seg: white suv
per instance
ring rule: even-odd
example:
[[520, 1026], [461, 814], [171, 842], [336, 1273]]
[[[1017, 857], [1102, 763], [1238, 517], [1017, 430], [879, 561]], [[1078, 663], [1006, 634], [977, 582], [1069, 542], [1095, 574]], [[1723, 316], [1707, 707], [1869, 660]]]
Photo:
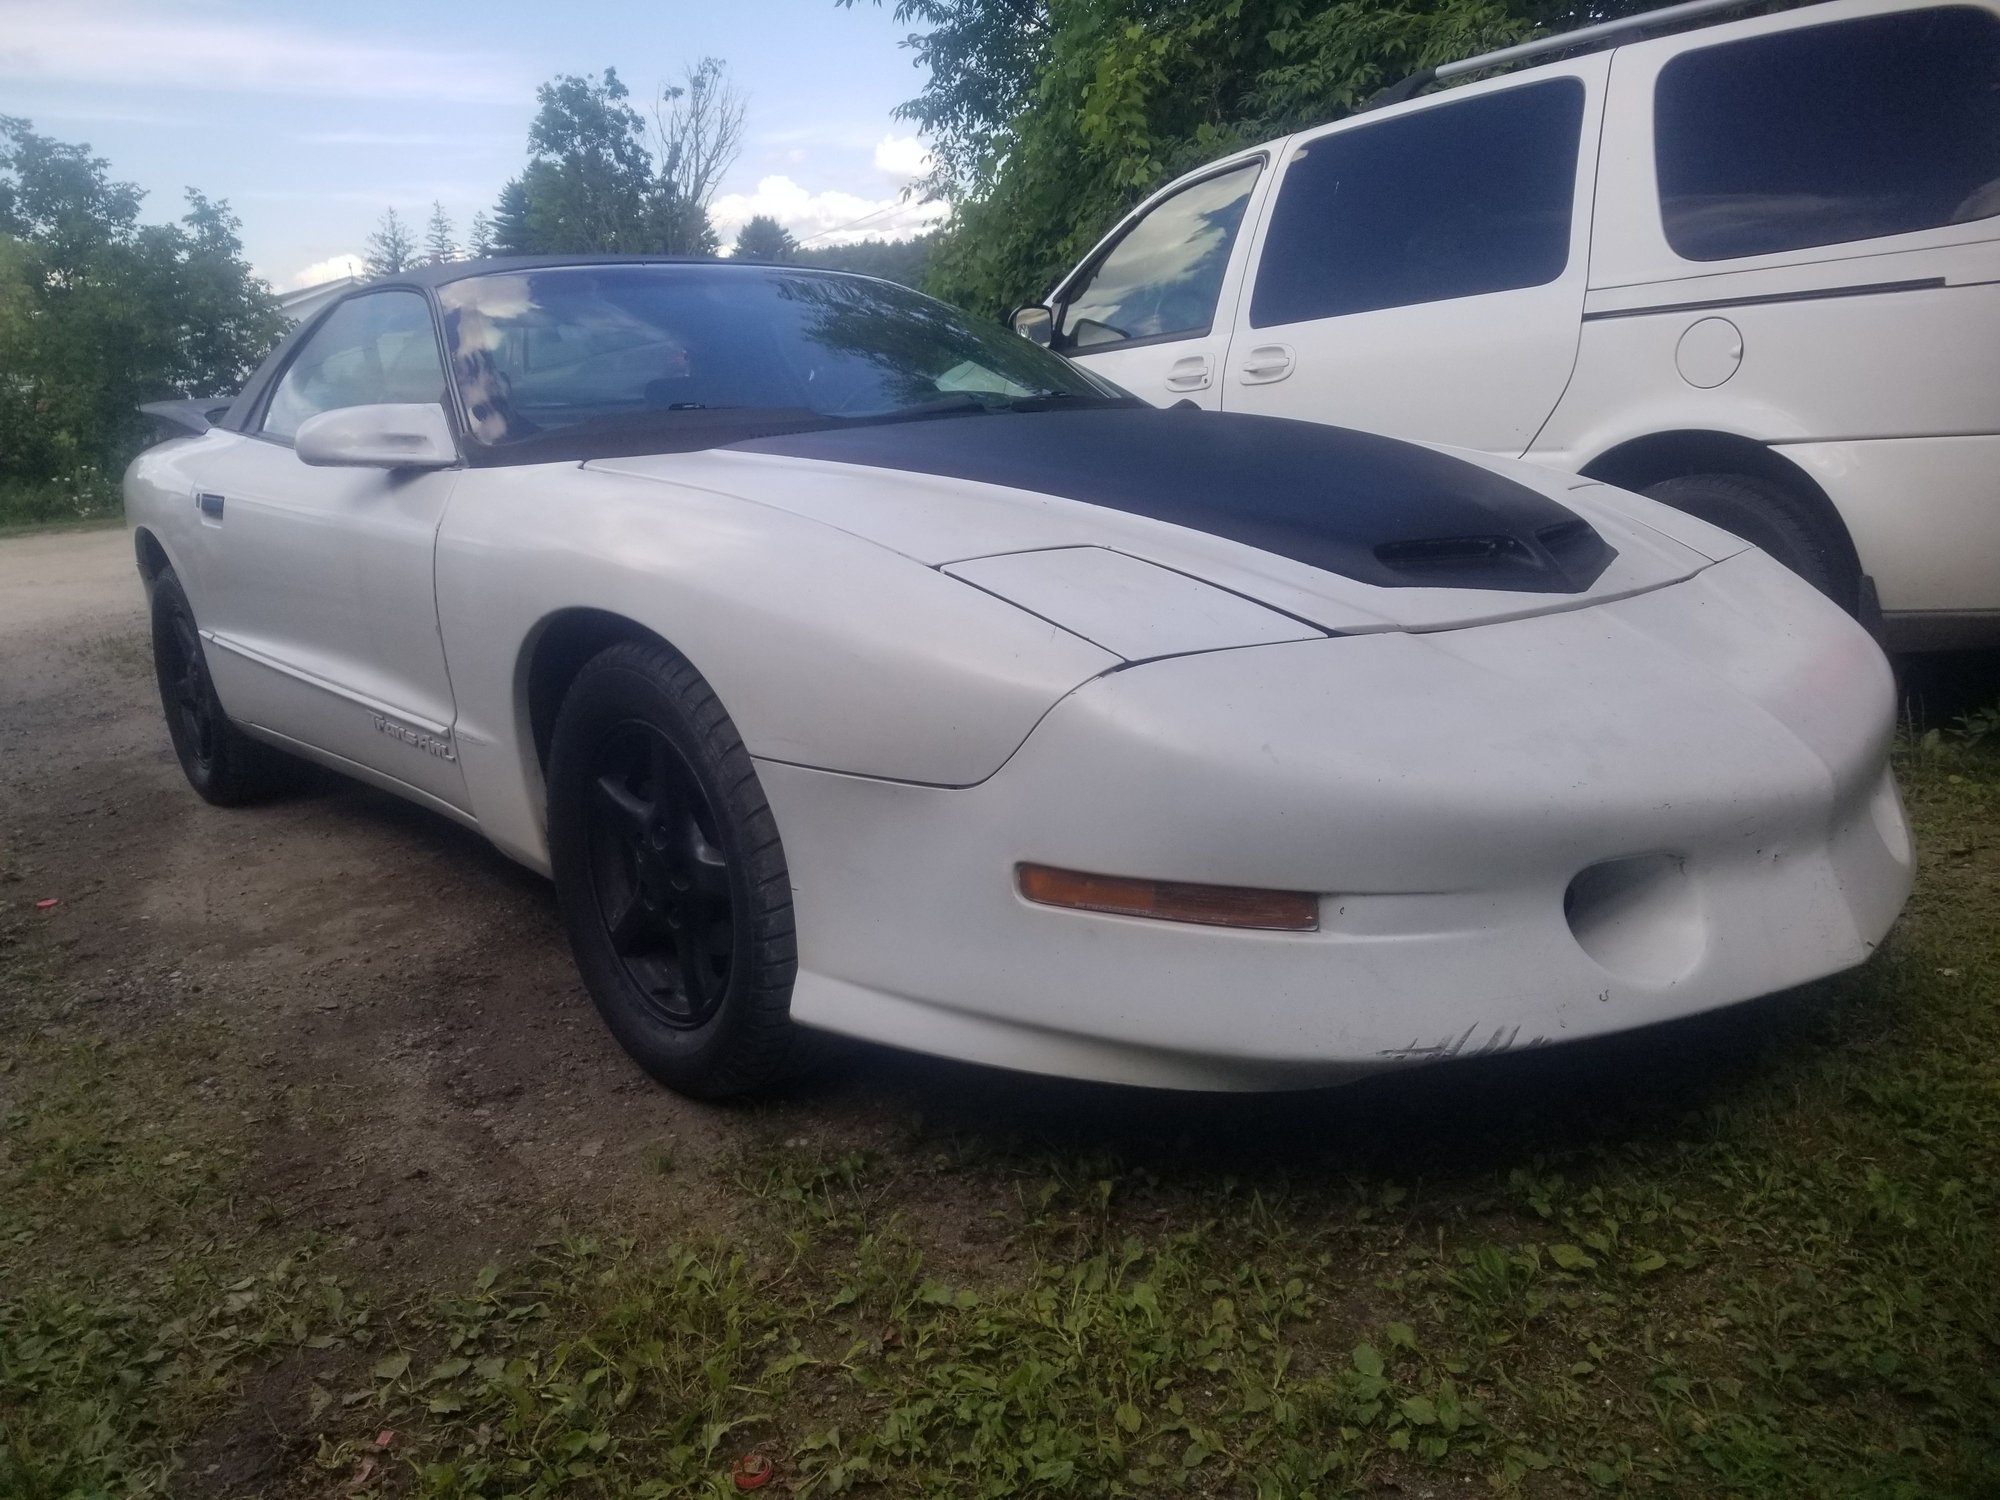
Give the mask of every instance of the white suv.
[[[1130, 214], [1040, 305], [1017, 311], [1014, 325], [1149, 400], [1316, 420], [1525, 458], [1647, 493], [1745, 535], [1860, 612], [1880, 606], [1892, 646], [2000, 645], [2000, 14], [1993, 5], [1837, 0], [1638, 41], [1628, 20], [1439, 69], [1412, 85], [1566, 48], [1564, 59], [1377, 108], [1238, 153], [1176, 180]], [[1639, 19], [1649, 26], [1722, 7], [1704, 0]]]

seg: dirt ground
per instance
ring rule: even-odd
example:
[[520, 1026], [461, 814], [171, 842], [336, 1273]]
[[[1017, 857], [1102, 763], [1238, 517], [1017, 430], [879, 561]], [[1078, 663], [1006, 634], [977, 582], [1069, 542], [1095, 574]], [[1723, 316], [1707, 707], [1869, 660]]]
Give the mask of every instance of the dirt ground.
[[[535, 1233], [568, 1206], [600, 1208], [644, 1190], [645, 1208], [673, 1216], [719, 1212], [717, 1203], [662, 1200], [648, 1157], [662, 1147], [697, 1163], [738, 1131], [778, 1128], [753, 1110], [703, 1108], [661, 1090], [629, 1064], [602, 1028], [574, 974], [549, 886], [447, 821], [332, 775], [279, 804], [241, 811], [209, 808], [187, 789], [171, 753], [151, 679], [142, 590], [124, 532], [98, 530], [0, 541], [0, 902], [12, 914], [50, 897], [60, 904], [38, 913], [68, 978], [101, 987], [104, 1004], [198, 1012], [255, 1037], [262, 1152], [257, 1188], [304, 1221], [352, 1231], [390, 1257], [410, 1248], [475, 1264], [495, 1249]], [[880, 1117], [847, 1095], [843, 1128], [866, 1134]]]

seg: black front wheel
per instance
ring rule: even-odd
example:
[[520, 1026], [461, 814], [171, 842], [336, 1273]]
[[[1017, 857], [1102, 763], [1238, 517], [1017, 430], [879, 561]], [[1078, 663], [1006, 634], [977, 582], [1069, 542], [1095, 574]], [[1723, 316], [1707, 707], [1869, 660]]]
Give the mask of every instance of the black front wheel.
[[558, 715], [549, 762], [549, 825], [552, 865], [565, 924], [585, 986], [616, 1038], [649, 1074], [678, 1091], [701, 1098], [768, 1091], [794, 1075], [806, 1061], [805, 1039], [789, 1018], [796, 963], [789, 878], [774, 821], [741, 738], [708, 685], [681, 656], [656, 642], [630, 642], [611, 647], [587, 664], [569, 690]]
[[210, 679], [200, 636], [189, 602], [172, 568], [163, 569], [153, 582], [151, 599], [153, 656], [160, 695], [176, 757], [195, 792], [214, 805], [233, 806], [258, 801], [294, 783], [301, 767], [288, 756], [246, 736], [227, 716]]

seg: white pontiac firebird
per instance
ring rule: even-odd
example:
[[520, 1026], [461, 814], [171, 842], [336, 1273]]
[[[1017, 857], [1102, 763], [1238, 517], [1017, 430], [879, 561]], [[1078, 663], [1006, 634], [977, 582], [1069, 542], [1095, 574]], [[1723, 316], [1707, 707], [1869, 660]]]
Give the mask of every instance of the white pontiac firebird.
[[1251, 1089], [1336, 1082], [1388, 1067], [1582, 1038], [1748, 999], [1858, 964], [1884, 935], [1910, 891], [1913, 851], [1890, 766], [1891, 673], [1869, 635], [1824, 597], [1746, 543], [1657, 503], [1546, 470], [1302, 422], [1148, 407], [1021, 339], [878, 280], [787, 267], [569, 258], [436, 267], [358, 289], [290, 336], [232, 402], [163, 407], [189, 431], [135, 460], [125, 486], [172, 745], [197, 793], [229, 805], [269, 790], [291, 756], [317, 761], [454, 818], [553, 880], [582, 979], [618, 1040], [659, 1080], [700, 1096], [764, 1090], [798, 1066], [814, 1029], [1018, 1069], [1160, 1086]]

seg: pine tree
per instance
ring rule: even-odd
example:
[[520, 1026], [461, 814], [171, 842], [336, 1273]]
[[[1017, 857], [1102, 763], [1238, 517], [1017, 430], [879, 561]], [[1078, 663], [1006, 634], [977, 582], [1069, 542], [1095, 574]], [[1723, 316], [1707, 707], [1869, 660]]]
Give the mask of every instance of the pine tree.
[[385, 276], [398, 274], [410, 267], [415, 260], [415, 244], [393, 206], [385, 210], [376, 230], [367, 240], [366, 269], [370, 276]]
[[458, 258], [452, 222], [443, 209], [440, 201], [434, 200], [426, 231], [425, 244], [425, 261], [429, 264], [443, 264]]
[[493, 223], [488, 214], [482, 210], [475, 213], [469, 224], [468, 235], [468, 250], [473, 259], [488, 258], [496, 253], [495, 237]]
[[736, 258], [764, 261], [785, 261], [796, 256], [799, 248], [794, 237], [776, 219], [766, 215], [756, 215], [746, 222], [737, 235], [733, 253]]
[[506, 184], [501, 193], [492, 220], [493, 251], [502, 255], [521, 255], [537, 253], [538, 247], [529, 224], [529, 197], [524, 181], [517, 177]]

